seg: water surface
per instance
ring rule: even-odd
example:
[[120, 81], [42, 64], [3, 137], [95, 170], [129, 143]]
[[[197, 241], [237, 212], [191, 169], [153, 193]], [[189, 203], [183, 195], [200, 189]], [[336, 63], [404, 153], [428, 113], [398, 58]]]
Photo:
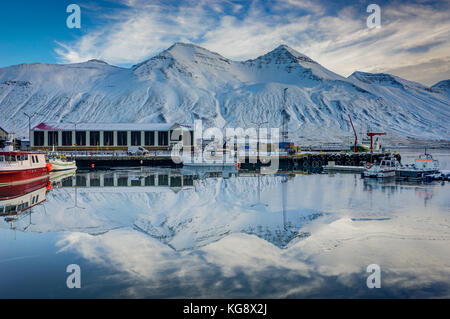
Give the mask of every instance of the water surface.
[[[46, 200], [19, 216], [0, 217], [0, 297], [76, 298], [123, 297], [136, 298], [299, 298], [322, 297], [450, 297], [450, 188], [448, 182], [412, 183], [361, 179], [358, 174], [310, 174], [296, 172], [274, 175], [263, 175], [256, 172], [175, 169], [161, 168], [144, 168], [89, 172], [79, 172], [74, 176], [56, 178], [52, 189], [42, 189]], [[81, 273], [81, 289], [69, 289], [66, 285], [66, 266], [78, 263]], [[366, 267], [377, 263], [382, 269], [382, 288], [368, 289]], [[441, 162], [441, 167], [449, 169], [450, 153], [444, 149], [432, 152]], [[418, 152], [401, 150], [403, 162], [411, 161]]]

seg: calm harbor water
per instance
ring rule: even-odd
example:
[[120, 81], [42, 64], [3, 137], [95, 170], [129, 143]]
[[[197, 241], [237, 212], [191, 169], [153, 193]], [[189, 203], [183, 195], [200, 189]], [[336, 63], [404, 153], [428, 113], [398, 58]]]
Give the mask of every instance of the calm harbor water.
[[[25, 200], [37, 203], [32, 209], [18, 215], [5, 214], [0, 219], [0, 298], [32, 297], [43, 298], [251, 298], [376, 297], [450, 297], [450, 186], [448, 182], [412, 183], [361, 179], [359, 174], [310, 174], [296, 172], [267, 176], [256, 172], [238, 172], [233, 169], [222, 172], [212, 169], [190, 169], [144, 168], [88, 172], [53, 177], [53, 189], [48, 183], [36, 188]], [[77, 263], [81, 270], [81, 289], [68, 289], [66, 266]], [[380, 265], [382, 286], [378, 289], [367, 289], [367, 265]], [[431, 152], [441, 163], [441, 168], [450, 170], [450, 150], [437, 150]], [[401, 150], [403, 162], [412, 161], [419, 151]]]

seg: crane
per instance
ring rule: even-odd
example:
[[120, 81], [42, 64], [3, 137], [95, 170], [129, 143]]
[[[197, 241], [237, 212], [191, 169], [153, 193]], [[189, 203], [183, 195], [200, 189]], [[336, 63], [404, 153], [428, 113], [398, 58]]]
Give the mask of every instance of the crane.
[[370, 152], [373, 153], [373, 137], [375, 136], [382, 135], [386, 135], [386, 133], [384, 132], [367, 132], [367, 136], [369, 136], [371, 141], [370, 146]]

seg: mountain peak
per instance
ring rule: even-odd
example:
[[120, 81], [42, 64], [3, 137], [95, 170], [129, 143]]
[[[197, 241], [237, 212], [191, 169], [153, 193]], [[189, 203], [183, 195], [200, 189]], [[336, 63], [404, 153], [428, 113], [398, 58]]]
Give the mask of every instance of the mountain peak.
[[207, 50], [202, 47], [199, 46], [192, 43], [180, 42], [175, 42], [174, 44], [169, 47], [166, 51], [171, 51], [178, 48], [185, 48], [197, 50]]
[[168, 48], [152, 58], [132, 67], [134, 69], [132, 70], [145, 69], [147, 73], [148, 68], [174, 67], [183, 73], [191, 74], [197, 69], [199, 65], [229, 64], [230, 60], [225, 58], [219, 54], [208, 50], [202, 47], [189, 43], [177, 42]]
[[287, 45], [283, 44], [278, 46], [278, 47], [263, 56], [275, 56], [282, 57], [286, 58], [292, 62], [297, 62], [302, 63], [302, 62], [318, 64], [314, 60], [290, 47]]
[[349, 79], [357, 80], [357, 81], [372, 85], [376, 85], [396, 87], [404, 89], [408, 87], [424, 90], [429, 90], [429, 88], [419, 83], [407, 80], [395, 75], [387, 73], [371, 73], [358, 71], [354, 71], [348, 78]]
[[110, 65], [106, 62], [98, 59], [91, 59], [85, 62], [88, 63], [97, 63], [101, 64]]
[[440, 88], [448, 90], [450, 89], [450, 79], [446, 79], [448, 80], [444, 80], [437, 83], [432, 86], [432, 88]]
[[209, 51], [209, 50], [194, 44], [190, 43], [177, 42], [170, 47], [166, 50], [161, 53], [162, 55], [169, 54], [173, 57], [177, 59], [192, 59], [199, 56], [204, 56], [224, 60], [228, 60], [219, 54], [215, 52]]

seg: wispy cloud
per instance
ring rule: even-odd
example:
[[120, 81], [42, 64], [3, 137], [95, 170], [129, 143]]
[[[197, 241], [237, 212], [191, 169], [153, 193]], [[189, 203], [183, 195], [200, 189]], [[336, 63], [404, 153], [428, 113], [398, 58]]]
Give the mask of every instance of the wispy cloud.
[[450, 48], [450, 24], [447, 13], [450, 7], [447, 1], [389, 2], [381, 5], [382, 28], [369, 30], [366, 25], [366, 4], [359, 2], [336, 5], [330, 10], [331, 4], [312, 0], [195, 1], [191, 0], [179, 2], [130, 0], [121, 0], [123, 7], [103, 16], [104, 23], [72, 43], [59, 43], [55, 50], [62, 62], [79, 62], [94, 58], [102, 59], [113, 64], [128, 65], [137, 63], [168, 47], [175, 42], [191, 42], [217, 52], [229, 58], [243, 60], [263, 54], [284, 42], [345, 77], [356, 70], [371, 72], [395, 72], [399, 75], [426, 84], [431, 84], [448, 77], [448, 64]]

